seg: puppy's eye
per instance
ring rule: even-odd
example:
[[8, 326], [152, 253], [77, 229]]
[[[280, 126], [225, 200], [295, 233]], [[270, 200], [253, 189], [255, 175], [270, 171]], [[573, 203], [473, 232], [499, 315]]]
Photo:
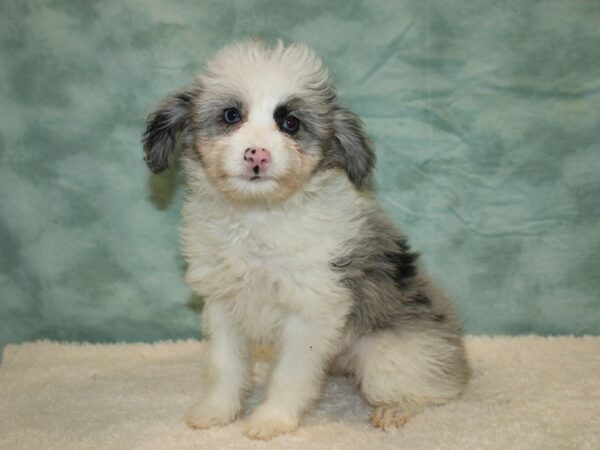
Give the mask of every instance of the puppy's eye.
[[241, 118], [239, 111], [235, 108], [229, 108], [225, 110], [224, 109], [223, 117], [226, 123], [232, 124], [240, 122]]
[[299, 119], [293, 116], [287, 116], [281, 123], [281, 127], [283, 131], [289, 134], [294, 134], [298, 131], [300, 124], [300, 123]]

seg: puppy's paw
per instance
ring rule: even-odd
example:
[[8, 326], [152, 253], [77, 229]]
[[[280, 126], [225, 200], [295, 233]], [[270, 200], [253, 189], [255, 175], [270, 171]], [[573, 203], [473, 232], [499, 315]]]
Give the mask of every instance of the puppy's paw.
[[239, 408], [225, 408], [221, 405], [217, 406], [207, 402], [200, 402], [192, 407], [187, 413], [185, 419], [186, 423], [191, 427], [197, 429], [205, 429], [217, 426], [224, 426], [235, 420], [239, 412]]
[[403, 426], [414, 414], [410, 409], [397, 406], [379, 406], [371, 413], [371, 424], [377, 428], [384, 429]]
[[243, 433], [248, 437], [252, 439], [268, 440], [282, 434], [294, 431], [298, 425], [298, 420], [293, 418], [289, 415], [261, 405], [252, 415]]

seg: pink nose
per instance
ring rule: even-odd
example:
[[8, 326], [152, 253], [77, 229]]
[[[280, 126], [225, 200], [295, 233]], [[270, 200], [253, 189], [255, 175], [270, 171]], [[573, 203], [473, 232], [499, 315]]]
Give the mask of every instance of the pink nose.
[[252, 170], [254, 174], [258, 175], [261, 169], [265, 169], [269, 165], [271, 161], [271, 156], [268, 150], [264, 149], [254, 148], [247, 148], [244, 154], [244, 160], [247, 168]]

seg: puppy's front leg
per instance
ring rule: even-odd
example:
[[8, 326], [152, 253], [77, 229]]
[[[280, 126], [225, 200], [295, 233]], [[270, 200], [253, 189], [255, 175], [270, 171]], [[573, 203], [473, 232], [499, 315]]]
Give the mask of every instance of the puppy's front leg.
[[272, 370], [265, 401], [253, 412], [245, 431], [247, 436], [256, 439], [269, 439], [277, 435], [292, 431], [297, 428], [301, 413], [319, 396], [327, 362], [335, 349], [339, 334], [337, 327], [314, 322], [293, 313], [286, 319], [283, 326], [278, 357]]
[[221, 303], [217, 302], [210, 302], [205, 305], [203, 316], [203, 321], [208, 339], [208, 346], [205, 375], [206, 388], [202, 400], [190, 409], [186, 417], [186, 421], [192, 428], [208, 428], [213, 426], [224, 425], [234, 420], [240, 411], [242, 394], [248, 382], [249, 374], [248, 348], [238, 331], [228, 316]]

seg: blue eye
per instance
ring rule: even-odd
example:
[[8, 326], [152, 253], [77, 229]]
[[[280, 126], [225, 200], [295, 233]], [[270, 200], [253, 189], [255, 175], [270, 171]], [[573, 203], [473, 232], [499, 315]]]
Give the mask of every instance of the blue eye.
[[224, 109], [223, 117], [226, 123], [232, 124], [240, 122], [241, 118], [240, 114], [238, 110], [234, 108], [229, 108], [225, 110]]
[[297, 132], [299, 128], [300, 124], [300, 123], [299, 119], [293, 116], [287, 116], [281, 123], [281, 127], [283, 131], [289, 134], [293, 134]]

